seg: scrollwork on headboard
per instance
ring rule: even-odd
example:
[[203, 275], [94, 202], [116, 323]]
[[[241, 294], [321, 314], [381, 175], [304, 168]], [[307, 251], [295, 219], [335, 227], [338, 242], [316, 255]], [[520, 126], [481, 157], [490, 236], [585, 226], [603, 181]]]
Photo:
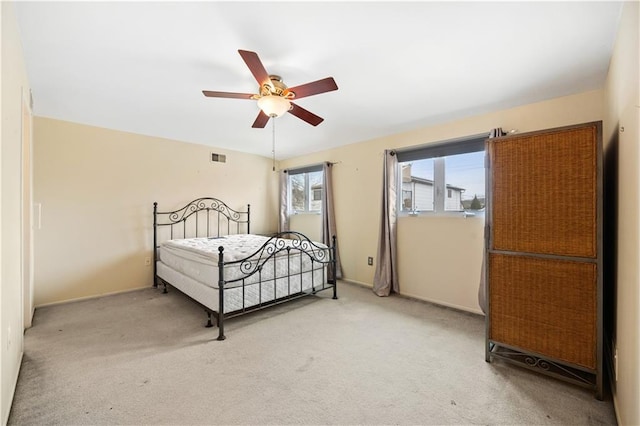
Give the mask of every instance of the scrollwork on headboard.
[[[249, 205], [246, 212], [241, 212], [230, 208], [227, 204], [220, 200], [215, 198], [206, 197], [194, 200], [183, 207], [177, 210], [169, 212], [158, 212], [159, 215], [167, 215], [168, 222], [167, 225], [185, 220], [194, 213], [204, 210], [213, 210], [225, 215], [226, 218], [234, 222], [244, 223], [248, 223]], [[246, 214], [245, 218], [241, 217]]]
[[181, 238], [204, 236], [208, 237], [229, 234], [250, 233], [250, 204], [245, 211], [235, 210], [219, 199], [210, 197], [203, 197], [193, 200], [178, 210], [162, 212], [157, 210], [157, 203], [154, 203], [154, 230], [162, 226], [170, 226], [170, 238], [174, 238], [174, 226], [182, 227]]

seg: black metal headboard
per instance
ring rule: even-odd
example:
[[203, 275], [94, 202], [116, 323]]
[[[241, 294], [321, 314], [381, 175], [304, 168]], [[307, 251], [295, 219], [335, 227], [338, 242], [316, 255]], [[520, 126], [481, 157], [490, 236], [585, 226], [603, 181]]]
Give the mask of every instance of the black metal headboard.
[[247, 204], [247, 211], [238, 211], [229, 207], [226, 203], [218, 199], [209, 197], [204, 197], [193, 200], [183, 207], [173, 211], [159, 212], [157, 206], [158, 202], [154, 202], [153, 214], [154, 280], [155, 285], [156, 266], [159, 232], [160, 228], [168, 227], [163, 240], [181, 238], [210, 237], [217, 237], [234, 234], [250, 233], [250, 205]]
[[[154, 202], [154, 230], [161, 226], [170, 226], [170, 238], [210, 237], [233, 234], [250, 233], [250, 204], [245, 212], [234, 210], [225, 203], [218, 199], [209, 197], [204, 197], [192, 201], [178, 210], [160, 213], [157, 209], [157, 202]], [[246, 223], [246, 231], [242, 232], [242, 228]], [[232, 225], [236, 228], [232, 230]]]

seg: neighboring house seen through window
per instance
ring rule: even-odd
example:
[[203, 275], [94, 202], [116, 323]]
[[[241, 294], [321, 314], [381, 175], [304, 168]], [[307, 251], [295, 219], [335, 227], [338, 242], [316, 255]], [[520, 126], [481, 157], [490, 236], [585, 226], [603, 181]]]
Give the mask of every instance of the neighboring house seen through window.
[[397, 151], [399, 180], [402, 186], [402, 196], [398, 203], [400, 212], [415, 214], [425, 213], [434, 214], [450, 214], [457, 212], [467, 215], [475, 215], [484, 213], [485, 200], [484, 141], [489, 135], [482, 135], [466, 139], [427, 145], [407, 150]]
[[289, 171], [288, 180], [289, 178], [289, 203], [289, 213], [320, 213], [322, 205], [323, 189], [323, 177], [322, 166]]

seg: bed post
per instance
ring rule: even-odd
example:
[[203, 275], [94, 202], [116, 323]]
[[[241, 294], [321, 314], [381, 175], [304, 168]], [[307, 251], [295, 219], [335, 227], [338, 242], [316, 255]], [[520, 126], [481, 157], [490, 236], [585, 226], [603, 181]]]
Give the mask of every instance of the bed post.
[[332, 245], [331, 250], [332, 258], [330, 266], [333, 284], [333, 299], [338, 299], [337, 294], [337, 265], [336, 256], [337, 252], [336, 247], [336, 237], [335, 234], [332, 238]]
[[247, 204], [247, 234], [250, 234], [250, 204]]
[[157, 280], [157, 258], [156, 260], [157, 254], [157, 202], [154, 202], [153, 213], [153, 275], [153, 288], [157, 288], [158, 285]]
[[218, 249], [219, 253], [218, 269], [219, 271], [219, 308], [218, 313], [217, 320], [219, 331], [218, 341], [225, 340], [224, 331], [224, 266], [224, 247], [220, 245]]

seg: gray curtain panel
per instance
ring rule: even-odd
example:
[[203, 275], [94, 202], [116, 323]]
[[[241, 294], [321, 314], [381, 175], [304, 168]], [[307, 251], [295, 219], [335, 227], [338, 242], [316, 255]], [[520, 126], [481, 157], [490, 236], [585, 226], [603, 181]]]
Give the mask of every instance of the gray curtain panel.
[[382, 196], [382, 204], [377, 261], [373, 285], [373, 292], [379, 296], [389, 296], [391, 292], [399, 293], [399, 289], [396, 254], [397, 250], [397, 167], [398, 161], [394, 151], [386, 150], [384, 152]]
[[[323, 178], [324, 196], [322, 200], [322, 233], [323, 243], [329, 246], [332, 246], [332, 237], [337, 236], [334, 206], [332, 170], [333, 166], [332, 163], [326, 162], [323, 165]], [[336, 277], [329, 276], [328, 279], [337, 279], [342, 278], [341, 266], [338, 248], [338, 239], [336, 238], [335, 256], [336, 266]]]
[[[478, 302], [482, 312], [486, 314], [487, 308], [487, 298], [488, 294], [487, 290], [486, 273], [486, 246], [483, 252], [483, 254], [479, 286], [478, 293]], [[499, 137], [507, 135], [502, 130], [502, 128], [493, 128], [489, 134], [489, 138]], [[487, 191], [485, 189], [485, 200], [487, 195]], [[485, 205], [485, 213], [487, 207]]]
[[288, 174], [286, 170], [280, 171], [279, 182], [279, 188], [280, 192], [279, 197], [279, 227], [278, 232], [284, 232], [289, 231], [288, 200], [288, 196], [289, 192], [288, 187]]

